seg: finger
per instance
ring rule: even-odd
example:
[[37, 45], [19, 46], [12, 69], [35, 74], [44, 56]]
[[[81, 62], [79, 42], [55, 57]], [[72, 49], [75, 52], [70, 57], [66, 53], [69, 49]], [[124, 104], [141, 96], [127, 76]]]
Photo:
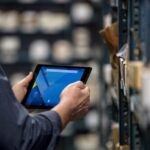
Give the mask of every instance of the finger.
[[26, 79], [24, 79], [26, 83], [28, 83], [32, 80], [33, 76], [33, 73], [31, 72], [24, 78]]
[[33, 73], [31, 71], [20, 83], [24, 85], [24, 86], [28, 86], [29, 82], [31, 81], [33, 77]]
[[72, 83], [68, 85], [68, 87], [73, 86], [78, 87], [76, 88], [84, 89], [86, 87], [84, 83], [82, 81], [78, 81], [73, 83]]
[[86, 113], [89, 109], [89, 105], [85, 106], [82, 108], [77, 111], [79, 112], [83, 112], [81, 111], [85, 112], [86, 110]]
[[81, 89], [84, 89], [86, 86], [82, 81], [78, 81], [74, 83], [74, 87], [75, 86]]
[[81, 118], [87, 114], [89, 110], [89, 107], [85, 107], [84, 109], [81, 109], [77, 111], [72, 114], [72, 118], [73, 120], [76, 119], [74, 120]]
[[81, 102], [79, 108], [81, 108], [87, 105], [90, 105], [90, 97], [88, 97], [84, 99], [85, 100]]
[[78, 108], [73, 114], [76, 114], [85, 110], [89, 110], [89, 106], [90, 107], [88, 103], [87, 104], [83, 106]]
[[86, 97], [90, 97], [90, 89], [87, 85], [83, 90], [82, 88], [82, 93], [85, 94]]

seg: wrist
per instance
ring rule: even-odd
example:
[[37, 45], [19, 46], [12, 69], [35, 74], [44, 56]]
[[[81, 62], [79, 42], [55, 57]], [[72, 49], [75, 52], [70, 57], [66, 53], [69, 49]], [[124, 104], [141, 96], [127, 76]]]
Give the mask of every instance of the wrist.
[[57, 105], [57, 106], [52, 109], [52, 110], [56, 111], [59, 115], [61, 119], [62, 125], [62, 129], [66, 127], [65, 126], [71, 121], [71, 115], [72, 113], [69, 107], [66, 107], [68, 106], [64, 104], [66, 103], [61, 103]]

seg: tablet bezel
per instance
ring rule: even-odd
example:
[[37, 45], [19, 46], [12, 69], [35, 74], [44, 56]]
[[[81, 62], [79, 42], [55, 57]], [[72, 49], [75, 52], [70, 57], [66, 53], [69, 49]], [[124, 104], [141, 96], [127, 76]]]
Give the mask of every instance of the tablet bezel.
[[33, 109], [50, 109], [56, 106], [43, 106], [29, 105], [31, 106], [27, 105], [26, 106], [26, 101], [28, 96], [32, 89], [33, 85], [34, 84], [39, 72], [42, 66], [43, 67], [48, 67], [52, 68], [51, 67], [63, 69], [65, 68], [65, 69], [69, 68], [67, 69], [71, 68], [76, 69], [83, 69], [85, 70], [82, 76], [81, 81], [86, 84], [87, 81], [92, 70], [92, 68], [90, 67], [72, 66], [64, 65], [56, 65], [42, 64], [38, 64], [35, 68], [34, 72], [33, 73], [33, 78], [30, 83], [28, 87], [27, 92], [22, 102], [22, 103], [26, 108]]

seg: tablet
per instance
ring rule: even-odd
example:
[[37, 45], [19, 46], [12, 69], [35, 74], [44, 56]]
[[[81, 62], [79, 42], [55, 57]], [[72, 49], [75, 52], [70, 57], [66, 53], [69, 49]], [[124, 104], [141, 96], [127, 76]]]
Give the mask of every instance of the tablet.
[[24, 105], [28, 108], [33, 108], [37, 109], [42, 108], [42, 109], [51, 108], [58, 104], [60, 101], [60, 95], [64, 88], [70, 84], [75, 82], [78, 81], [84, 81], [82, 82], [86, 83], [92, 69], [93, 68], [87, 67], [67, 66], [48, 65], [44, 65], [40, 64], [41, 65], [37, 65], [34, 72], [34, 76], [32, 80], [29, 85], [27, 93], [22, 103]]

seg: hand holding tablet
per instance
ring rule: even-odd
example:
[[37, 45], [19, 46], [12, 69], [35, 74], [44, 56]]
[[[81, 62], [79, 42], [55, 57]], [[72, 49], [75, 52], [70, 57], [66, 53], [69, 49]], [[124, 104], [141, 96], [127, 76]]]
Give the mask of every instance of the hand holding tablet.
[[88, 67], [84, 67], [66, 66], [44, 65], [37, 65], [37, 66], [34, 72], [34, 76], [29, 86], [28, 91], [22, 103], [28, 108], [40, 108], [44, 109], [47, 108], [51, 108], [57, 105], [60, 101], [60, 95], [64, 88], [70, 84], [75, 82], [78, 81], [84, 81], [82, 82], [86, 83], [92, 69], [93, 68]]

